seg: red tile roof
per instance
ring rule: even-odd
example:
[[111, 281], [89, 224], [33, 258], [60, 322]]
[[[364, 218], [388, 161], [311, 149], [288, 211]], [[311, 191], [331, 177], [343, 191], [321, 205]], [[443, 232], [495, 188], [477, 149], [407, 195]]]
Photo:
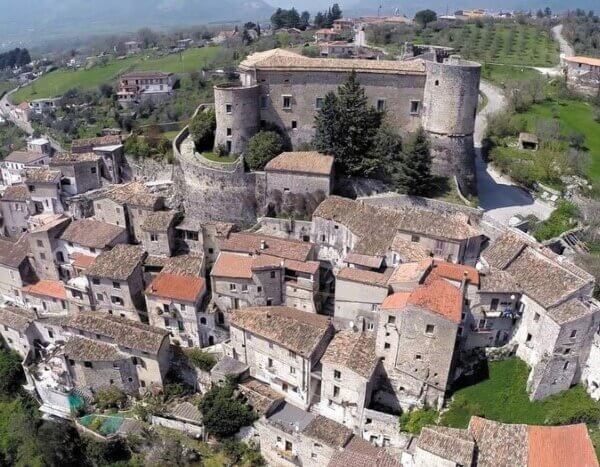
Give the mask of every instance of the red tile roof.
[[72, 265], [77, 268], [82, 269], [87, 269], [95, 260], [95, 256], [88, 255], [81, 253], [75, 252], [70, 255], [72, 260]]
[[[466, 277], [470, 284], [479, 285], [479, 272], [473, 267], [465, 265], [452, 263], [444, 261], [434, 260], [432, 266], [431, 274], [436, 276], [455, 281], [460, 282]], [[431, 260], [424, 260], [424, 264], [428, 264]]]
[[189, 302], [195, 302], [205, 290], [206, 286], [204, 278], [191, 276], [165, 273], [159, 273], [146, 290], [146, 294], [177, 300]]
[[380, 307], [382, 309], [401, 309], [405, 307], [411, 294], [410, 292], [398, 292], [390, 295], [384, 300]]
[[374, 271], [346, 267], [348, 268], [341, 268], [335, 279], [341, 280], [339, 279], [370, 285], [381, 287], [387, 287], [387, 283], [394, 269], [388, 269], [382, 273]]
[[243, 233], [231, 233], [229, 238], [222, 240], [220, 247], [221, 251], [229, 251], [253, 254], [259, 253], [299, 261], [305, 261], [309, 259], [313, 250], [314, 244], [311, 243], [257, 234]]
[[40, 296], [56, 298], [64, 301], [67, 297], [65, 288], [63, 283], [59, 281], [46, 280], [42, 280], [34, 284], [22, 288], [23, 294], [30, 294]]
[[576, 425], [558, 426], [529, 426], [529, 435], [528, 467], [559, 467], [571, 465], [581, 467], [595, 467], [599, 465], [595, 454], [593, 445], [589, 436], [588, 430], [585, 424], [581, 423]]
[[281, 263], [281, 259], [268, 255], [260, 255], [256, 257], [247, 256], [239, 254], [227, 252], [221, 252], [211, 271], [211, 276], [217, 277], [232, 278], [251, 279], [253, 275], [253, 270], [268, 268], [275, 268], [279, 267]]

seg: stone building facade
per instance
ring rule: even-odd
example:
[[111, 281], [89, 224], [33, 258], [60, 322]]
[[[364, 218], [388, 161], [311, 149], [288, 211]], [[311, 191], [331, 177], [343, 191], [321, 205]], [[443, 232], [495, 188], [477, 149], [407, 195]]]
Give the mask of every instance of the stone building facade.
[[4, 192], [0, 201], [0, 208], [2, 216], [4, 232], [7, 236], [17, 238], [27, 231], [28, 223], [28, 219], [33, 213], [33, 208], [28, 188], [23, 184], [8, 186]]
[[575, 57], [566, 57], [565, 60], [566, 63], [565, 72], [568, 87], [577, 92], [588, 95], [595, 98], [600, 92], [600, 59], [591, 57]]

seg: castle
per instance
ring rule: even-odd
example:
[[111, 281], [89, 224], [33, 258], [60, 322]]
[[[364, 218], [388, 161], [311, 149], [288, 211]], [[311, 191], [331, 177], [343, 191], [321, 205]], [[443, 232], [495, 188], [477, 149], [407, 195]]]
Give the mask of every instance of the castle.
[[354, 70], [372, 105], [386, 114], [387, 122], [402, 134], [413, 131], [422, 126], [429, 136], [433, 155], [433, 171], [442, 175], [455, 174], [462, 188], [469, 189], [474, 182], [474, 160], [473, 137], [481, 69], [479, 64], [452, 55], [443, 61], [427, 60], [417, 57], [407, 61], [315, 58], [309, 58], [289, 51], [275, 49], [250, 55], [239, 65], [240, 85], [215, 85], [215, 107], [217, 122], [215, 146], [226, 146], [231, 153], [243, 154], [249, 140], [262, 127], [275, 125], [285, 132], [294, 148], [303, 143], [310, 142], [314, 135], [314, 119], [327, 93], [336, 90], [345, 80], [349, 72]]

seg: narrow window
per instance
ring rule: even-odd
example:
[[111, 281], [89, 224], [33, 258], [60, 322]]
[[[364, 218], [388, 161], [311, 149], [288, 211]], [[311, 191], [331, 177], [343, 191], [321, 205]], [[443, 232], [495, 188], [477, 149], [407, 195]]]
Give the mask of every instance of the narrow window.
[[290, 110], [292, 107], [292, 96], [282, 96], [282, 101], [283, 99], [282, 105], [283, 109], [288, 110]]
[[429, 334], [433, 334], [435, 327], [436, 326], [432, 325], [428, 324], [427, 326], [426, 324], [426, 333]]
[[291, 128], [293, 129], [297, 129], [297, 121], [293, 120], [291, 123]]
[[227, 114], [231, 114], [232, 112], [232, 105], [230, 104], [226, 104], [225, 106], [225, 110]]
[[315, 106], [317, 110], [320, 110], [323, 106], [324, 99], [321, 97], [317, 97], [315, 101]]
[[410, 109], [410, 113], [413, 115], [415, 115], [419, 113], [420, 101], [413, 101], [415, 100], [411, 101]]
[[377, 102], [377, 110], [380, 112], [384, 111], [386, 108], [386, 101], [383, 99], [378, 99]]

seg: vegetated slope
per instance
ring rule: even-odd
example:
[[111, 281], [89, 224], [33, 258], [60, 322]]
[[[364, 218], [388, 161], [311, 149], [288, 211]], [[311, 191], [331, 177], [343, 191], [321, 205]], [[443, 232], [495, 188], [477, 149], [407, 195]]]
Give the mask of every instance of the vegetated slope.
[[107, 33], [134, 29], [143, 26], [163, 27], [194, 24], [204, 24], [215, 21], [220, 22], [248, 20], [269, 17], [273, 8], [262, 0], [221, 0], [217, 1], [203, 0], [110, 0], [94, 1], [72, 0], [0, 0], [0, 42], [7, 39], [39, 40], [43, 37], [65, 37], [75, 34]]

